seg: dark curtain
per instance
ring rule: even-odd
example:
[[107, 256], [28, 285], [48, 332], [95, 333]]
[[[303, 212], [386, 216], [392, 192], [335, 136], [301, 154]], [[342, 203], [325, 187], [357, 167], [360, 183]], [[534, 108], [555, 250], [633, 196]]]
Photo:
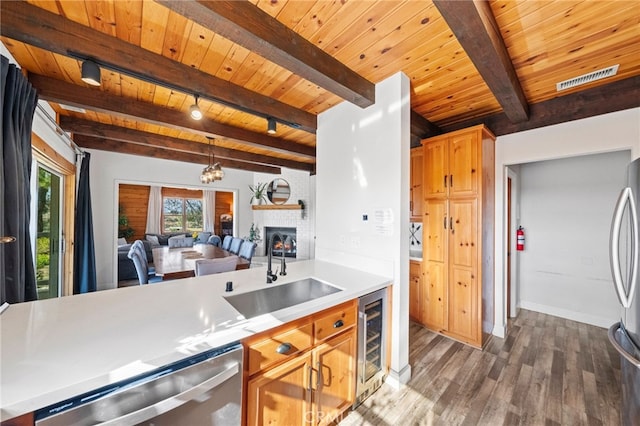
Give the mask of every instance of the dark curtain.
[[74, 294], [92, 292], [97, 290], [96, 277], [95, 254], [94, 243], [90, 187], [89, 172], [90, 154], [85, 152], [82, 160], [78, 185], [75, 224], [74, 270]]
[[17, 67], [2, 55], [1, 62], [1, 122], [2, 131], [0, 171], [0, 236], [13, 236], [17, 240], [7, 243], [0, 243], [0, 269], [1, 303], [7, 302], [12, 303], [37, 300], [37, 291], [29, 229], [30, 217], [30, 181], [32, 157], [31, 148], [31, 134], [33, 118], [37, 102], [37, 95], [35, 90]]

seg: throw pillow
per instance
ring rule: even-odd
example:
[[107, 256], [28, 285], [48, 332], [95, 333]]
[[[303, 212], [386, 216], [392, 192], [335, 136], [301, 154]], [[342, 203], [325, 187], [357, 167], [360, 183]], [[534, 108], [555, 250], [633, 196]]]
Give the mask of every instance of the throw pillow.
[[118, 238], [117, 243], [118, 246], [126, 245], [127, 243], [126, 239], [124, 238]]
[[159, 241], [157, 236], [150, 235], [146, 235], [146, 240], [150, 242], [153, 245], [160, 245]]

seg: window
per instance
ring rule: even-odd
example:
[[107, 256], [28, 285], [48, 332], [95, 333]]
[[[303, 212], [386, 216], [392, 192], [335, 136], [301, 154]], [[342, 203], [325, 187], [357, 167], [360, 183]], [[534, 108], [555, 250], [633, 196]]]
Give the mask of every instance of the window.
[[187, 232], [200, 231], [203, 229], [203, 204], [202, 199], [195, 199], [172, 197], [165, 197], [163, 200], [163, 232], [178, 232], [183, 231]]

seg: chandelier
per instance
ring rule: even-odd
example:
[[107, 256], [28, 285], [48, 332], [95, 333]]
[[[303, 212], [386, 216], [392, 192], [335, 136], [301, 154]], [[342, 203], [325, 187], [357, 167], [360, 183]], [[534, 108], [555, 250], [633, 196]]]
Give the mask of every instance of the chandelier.
[[225, 174], [221, 167], [219, 162], [215, 163], [215, 158], [211, 146], [211, 142], [213, 138], [206, 136], [209, 141], [209, 160], [208, 165], [203, 170], [200, 177], [201, 182], [207, 184], [215, 181], [222, 180]]

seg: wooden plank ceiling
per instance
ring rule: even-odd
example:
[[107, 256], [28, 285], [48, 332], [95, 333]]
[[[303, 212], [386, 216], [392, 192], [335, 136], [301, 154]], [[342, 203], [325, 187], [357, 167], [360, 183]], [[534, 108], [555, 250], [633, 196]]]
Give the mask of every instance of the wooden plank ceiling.
[[[315, 171], [316, 115], [345, 100], [364, 108], [375, 102], [375, 84], [402, 70], [411, 79], [412, 143], [417, 144], [421, 138], [483, 122], [499, 135], [640, 106], [640, 9], [635, 1], [460, 1], [280, 0], [222, 1], [169, 0], [147, 1], [98, 1], [32, 0], [0, 2], [0, 39], [29, 76], [41, 99], [49, 101], [58, 115], [61, 127], [71, 132], [77, 144], [83, 147], [207, 164], [210, 139], [224, 167], [277, 173], [281, 167]], [[618, 75], [559, 92], [555, 83], [618, 64]], [[102, 86], [92, 87], [80, 81], [82, 59], [91, 59], [101, 65]], [[205, 119], [196, 122], [187, 116], [196, 94]], [[278, 122], [276, 135], [266, 134], [268, 116]]]

